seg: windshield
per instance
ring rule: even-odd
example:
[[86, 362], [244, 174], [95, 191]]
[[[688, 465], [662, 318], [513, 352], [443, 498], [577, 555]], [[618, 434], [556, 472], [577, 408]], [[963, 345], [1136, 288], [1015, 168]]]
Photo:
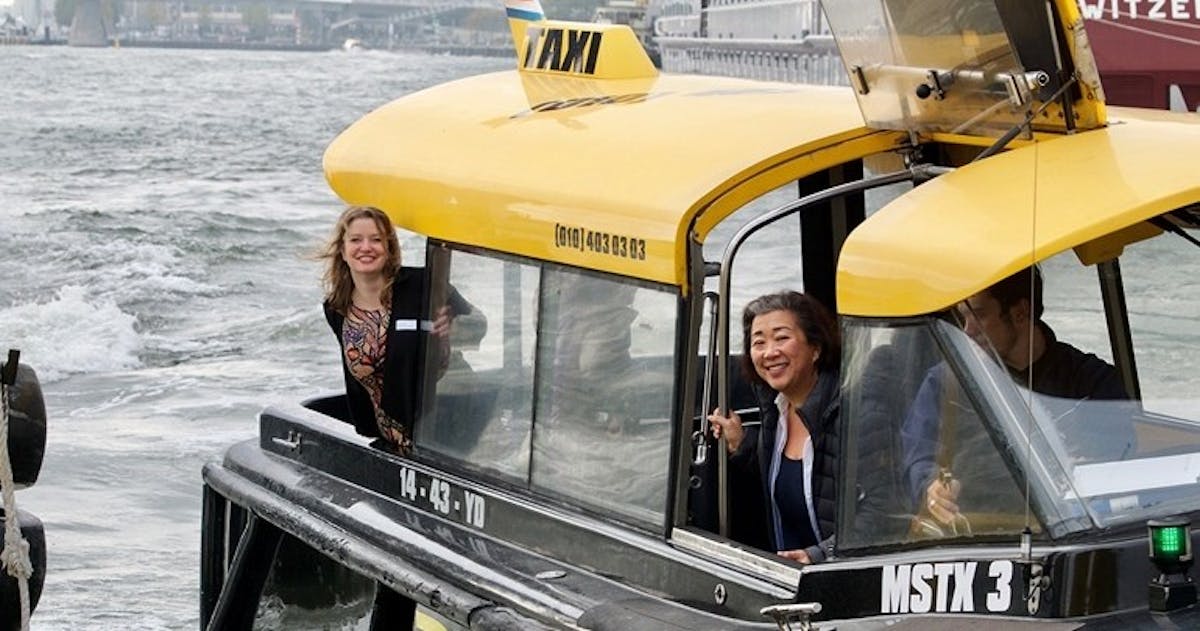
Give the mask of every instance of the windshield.
[[[839, 548], [845, 550], [951, 538], [1019, 535], [1024, 527], [1053, 536], [1128, 523], [1193, 510], [1200, 498], [1200, 424], [1144, 410], [1141, 401], [1126, 396], [1117, 374], [1107, 362], [1058, 340], [1047, 326], [1050, 347], [1037, 363], [1032, 390], [1027, 375], [1007, 368], [994, 345], [977, 343], [963, 328], [963, 320], [951, 311], [944, 317], [888, 321], [846, 319], [843, 416], [848, 437], [847, 475], [856, 492], [844, 492]], [[930, 505], [933, 500], [953, 503], [953, 511]]]
[[892, 0], [853, 0], [824, 3], [824, 8], [856, 92], [865, 121], [870, 126], [891, 129], [998, 135], [1023, 119], [1022, 99], [1009, 99], [1022, 95], [1027, 101], [1031, 89], [1024, 83], [1025, 71], [1019, 63], [994, 2], [976, 0], [908, 2]]
[[[842, 417], [847, 437], [845, 475], [854, 492], [841, 492], [844, 519], [839, 522], [838, 550], [967, 537], [1007, 537], [1019, 535], [1027, 523], [1023, 482], [1015, 476], [1010, 463], [1019, 447], [1017, 437], [996, 429], [993, 417], [1005, 404], [986, 391], [997, 378], [986, 368], [977, 380], [962, 379], [956, 366], [963, 362], [978, 365], [980, 358], [969, 338], [954, 326], [932, 318], [896, 323], [845, 319]], [[935, 494], [947, 491], [946, 504], [935, 508], [930, 504]], [[1039, 519], [1029, 523], [1035, 531], [1040, 530]]]

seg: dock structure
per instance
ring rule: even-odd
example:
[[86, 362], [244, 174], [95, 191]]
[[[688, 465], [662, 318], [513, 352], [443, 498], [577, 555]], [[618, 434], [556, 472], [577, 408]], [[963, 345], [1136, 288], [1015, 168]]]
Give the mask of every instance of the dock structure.
[[[260, 0], [228, 0], [217, 11], [208, 6], [184, 2], [171, 14], [169, 23], [151, 21], [146, 18], [155, 12], [136, 10], [140, 0], [130, 0], [132, 17], [121, 33], [115, 30], [103, 7], [104, 0], [78, 0], [67, 43], [74, 46], [161, 46], [221, 48], [321, 50], [340, 47], [347, 37], [361, 38], [372, 47], [411, 47], [417, 44], [413, 39], [430, 40], [441, 48], [495, 48], [492, 41], [446, 41], [422, 32], [425, 22], [433, 22], [438, 16], [469, 11], [501, 11], [494, 1], [486, 0], [278, 0], [265, 7]], [[374, 34], [376, 41], [366, 42], [367, 34]]]

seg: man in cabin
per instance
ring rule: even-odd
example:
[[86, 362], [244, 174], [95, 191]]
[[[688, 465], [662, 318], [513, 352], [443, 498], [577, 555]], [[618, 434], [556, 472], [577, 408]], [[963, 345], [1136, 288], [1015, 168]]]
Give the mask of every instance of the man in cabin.
[[[1119, 373], [1105, 360], [1058, 340], [1052, 329], [1040, 319], [1044, 309], [1041, 271], [1035, 266], [1015, 273], [955, 306], [964, 331], [981, 347], [992, 350], [1018, 384], [1032, 389], [1049, 408], [1052, 402], [1064, 402], [1066, 410], [1052, 410], [1062, 433], [1065, 424], [1060, 419], [1069, 415], [1084, 402], [1129, 399]], [[959, 496], [964, 483], [957, 475], [972, 467], [971, 458], [961, 457], [974, 446], [958, 443], [963, 432], [946, 432], [971, 405], [951, 400], [966, 401], [946, 363], [930, 368], [912, 404], [901, 430], [905, 479], [916, 507], [942, 524], [952, 524], [959, 513]], [[1080, 436], [1100, 436], [1104, 439], [1066, 445], [1073, 456], [1116, 459], [1132, 451], [1134, 437], [1128, 417], [1119, 414], [1101, 414], [1084, 422]], [[991, 442], [984, 431], [974, 431], [980, 441]], [[949, 469], [955, 457], [959, 462], [956, 470]], [[974, 445], [983, 448], [996, 449], [989, 445]], [[950, 418], [945, 427], [942, 418]]]
[[645, 376], [636, 371], [632, 357], [632, 327], [639, 314], [632, 306], [637, 292], [637, 286], [614, 283], [606, 279], [571, 273], [552, 274], [546, 282], [549, 296], [555, 296], [552, 319], [557, 323], [553, 327], [553, 362], [548, 373], [549, 424], [594, 422], [613, 432], [620, 430], [635, 411], [630, 400], [631, 386]]

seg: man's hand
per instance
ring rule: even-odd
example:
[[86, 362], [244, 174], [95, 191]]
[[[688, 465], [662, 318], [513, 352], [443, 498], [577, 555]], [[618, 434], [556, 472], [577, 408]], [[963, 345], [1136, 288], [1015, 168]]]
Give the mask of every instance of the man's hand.
[[448, 367], [451, 352], [450, 341], [451, 324], [452, 320], [448, 306], [442, 306], [437, 312], [437, 316], [432, 324], [431, 333], [434, 343], [438, 344], [439, 358], [439, 378], [444, 374]]
[[797, 549], [795, 550], [786, 550], [777, 552], [777, 555], [805, 565], [813, 563], [804, 549]]
[[451, 318], [450, 311], [448, 306], [442, 306], [437, 313], [437, 317], [433, 320], [431, 334], [440, 338], [448, 339], [451, 327]]
[[719, 415], [719, 408], [714, 410], [708, 417], [712, 434], [715, 438], [720, 439], [724, 434], [729, 453], [736, 452], [744, 437], [744, 430], [739, 416], [733, 411], [729, 417]]
[[926, 489], [925, 494], [925, 507], [931, 516], [940, 523], [946, 525], [952, 524], [959, 514], [959, 508], [957, 501], [961, 491], [961, 483], [956, 479], [951, 478], [944, 480], [939, 478], [932, 481]]

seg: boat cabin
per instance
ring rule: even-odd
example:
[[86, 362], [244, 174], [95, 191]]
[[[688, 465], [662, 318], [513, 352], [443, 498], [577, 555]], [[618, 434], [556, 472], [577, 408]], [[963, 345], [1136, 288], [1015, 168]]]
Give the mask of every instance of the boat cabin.
[[[1070, 0], [1047, 3], [1043, 15], [1009, 3], [970, 0], [927, 3], [825, 4], [854, 89], [658, 74], [627, 27], [547, 21], [535, 2], [508, 2], [520, 69], [463, 79], [402, 97], [364, 116], [332, 141], [323, 160], [329, 185], [347, 204], [378, 206], [403, 230], [424, 237], [424, 251], [403, 254], [426, 278], [425, 312], [431, 319], [455, 290], [471, 307], [456, 317], [447, 343], [425, 340], [412, 452], [402, 457], [347, 424], [344, 396], [268, 406], [260, 415], [260, 439], [235, 445], [206, 469], [200, 607], [207, 628], [243, 628], [292, 615], [370, 617], [372, 628], [643, 629], [867, 628], [1006, 623], [1016, 630], [1063, 621], [1114, 629], [1152, 623], [1151, 608], [1183, 627], [1190, 620], [1183, 553], [1164, 571], [1148, 559], [1147, 520], [1186, 519], [1200, 508], [1200, 283], [1191, 271], [1200, 254], [1199, 119], [1193, 115], [1105, 107], [1077, 8]], [[736, 410], [749, 427], [759, 418], [763, 396], [740, 371], [742, 309], [754, 296], [784, 290], [804, 291], [837, 312], [842, 339], [836, 518], [831, 559], [805, 566], [778, 556], [766, 538], [766, 501], [757, 472], [736, 466], [708, 428], [708, 410]], [[1006, 365], [1007, 348], [983, 335], [971, 299], [1034, 264], [1040, 271], [1044, 311], [1029, 320], [1048, 340], [1069, 343], [1109, 369], [1123, 397], [1067, 396]], [[923, 510], [922, 482], [933, 472], [961, 488], [958, 514], [947, 523]], [[923, 408], [935, 421], [924, 434], [913, 418]]]

